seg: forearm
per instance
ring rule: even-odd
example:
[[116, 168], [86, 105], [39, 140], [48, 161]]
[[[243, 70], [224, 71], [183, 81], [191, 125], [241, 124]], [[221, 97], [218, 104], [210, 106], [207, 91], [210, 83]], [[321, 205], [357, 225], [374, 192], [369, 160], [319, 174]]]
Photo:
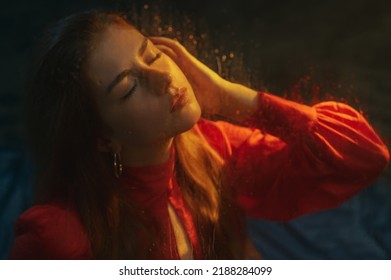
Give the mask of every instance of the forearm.
[[216, 114], [232, 120], [240, 122], [246, 120], [255, 113], [258, 109], [258, 93], [254, 90], [239, 84], [228, 82], [221, 89], [219, 107]]
[[240, 122], [251, 120], [269, 130], [281, 129], [290, 130], [299, 123], [301, 125], [311, 122], [315, 117], [315, 110], [312, 108], [306, 105], [284, 99], [274, 95], [266, 93], [261, 94], [256, 91], [242, 85], [228, 82], [223, 88], [218, 115]]
[[304, 147], [314, 155], [338, 169], [355, 174], [359, 170], [365, 174], [376, 174], [372, 177], [368, 175], [368, 178], [375, 178], [385, 167], [389, 159], [389, 153], [387, 148], [368, 122], [364, 119], [362, 115], [346, 104], [335, 102], [324, 102], [311, 106], [292, 101], [267, 93], [260, 93], [238, 84], [228, 84], [224, 88], [224, 93], [220, 108], [220, 115], [242, 123], [247, 126], [256, 127], [279, 138], [300, 151]]

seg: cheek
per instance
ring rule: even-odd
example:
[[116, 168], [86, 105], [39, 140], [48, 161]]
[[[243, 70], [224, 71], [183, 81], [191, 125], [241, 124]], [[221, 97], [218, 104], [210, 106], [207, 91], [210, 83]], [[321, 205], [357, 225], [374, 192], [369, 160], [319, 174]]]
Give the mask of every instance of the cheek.
[[182, 85], [188, 83], [188, 81], [186, 77], [182, 71], [179, 67], [170, 57], [166, 56], [165, 56], [163, 60], [161, 60], [160, 65], [156, 65], [161, 69], [163, 69], [168, 72], [173, 76], [174, 80], [174, 82], [178, 82]]
[[171, 60], [171, 61], [168, 62], [170, 70], [171, 73], [178, 79], [183, 83], [188, 83], [188, 81], [185, 75], [176, 63]]

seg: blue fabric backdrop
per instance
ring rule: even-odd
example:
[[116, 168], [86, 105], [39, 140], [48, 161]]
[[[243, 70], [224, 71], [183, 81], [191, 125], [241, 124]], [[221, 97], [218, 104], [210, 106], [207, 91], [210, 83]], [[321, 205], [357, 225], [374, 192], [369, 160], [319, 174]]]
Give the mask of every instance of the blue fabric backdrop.
[[31, 164], [28, 160], [25, 152], [23, 149], [11, 148], [4, 148], [0, 148], [0, 259], [6, 259], [14, 238], [13, 226], [18, 216], [31, 205], [32, 193], [32, 168]]
[[265, 259], [391, 259], [391, 185], [385, 181], [380, 180], [338, 208], [298, 218], [288, 223], [280, 223], [251, 219], [249, 223], [250, 232], [256, 246], [260, 251]]

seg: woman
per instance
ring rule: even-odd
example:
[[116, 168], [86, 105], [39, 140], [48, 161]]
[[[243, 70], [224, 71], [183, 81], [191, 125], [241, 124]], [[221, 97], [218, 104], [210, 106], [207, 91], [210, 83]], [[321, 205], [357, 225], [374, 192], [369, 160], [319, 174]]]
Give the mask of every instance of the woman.
[[[190, 259], [246, 258], [246, 237], [242, 221], [243, 216], [284, 221], [306, 214], [337, 206], [370, 184], [384, 169], [389, 159], [387, 148], [362, 116], [347, 105], [334, 102], [324, 102], [311, 107], [282, 99], [267, 93], [258, 92], [223, 79], [192, 56], [178, 42], [162, 37], [146, 38], [122, 17], [114, 13], [86, 12], [63, 19], [49, 32], [33, 77], [28, 105], [29, 127], [32, 146], [38, 167], [37, 204], [23, 214], [16, 223], [16, 239], [10, 257], [26, 259], [89, 259], [93, 258]], [[219, 116], [241, 123], [243, 127], [220, 121], [216, 122], [200, 118], [202, 112], [206, 116]]]

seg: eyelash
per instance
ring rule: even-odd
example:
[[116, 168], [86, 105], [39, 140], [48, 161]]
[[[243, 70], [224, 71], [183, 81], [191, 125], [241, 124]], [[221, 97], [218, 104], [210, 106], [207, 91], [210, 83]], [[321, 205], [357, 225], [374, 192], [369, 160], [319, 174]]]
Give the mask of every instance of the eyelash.
[[[132, 87], [126, 95], [122, 97], [123, 100], [127, 99], [129, 97], [133, 94], [137, 87], [137, 83], [136, 81], [133, 87]], [[150, 61], [149, 60], [148, 65], [151, 65], [153, 63], [162, 56], [162, 52], [158, 52], [160, 53], [157, 53], [155, 57]]]
[[130, 89], [126, 95], [121, 98], [124, 100], [126, 99], [133, 94], [137, 87], [137, 82], [135, 82], [134, 86]]

